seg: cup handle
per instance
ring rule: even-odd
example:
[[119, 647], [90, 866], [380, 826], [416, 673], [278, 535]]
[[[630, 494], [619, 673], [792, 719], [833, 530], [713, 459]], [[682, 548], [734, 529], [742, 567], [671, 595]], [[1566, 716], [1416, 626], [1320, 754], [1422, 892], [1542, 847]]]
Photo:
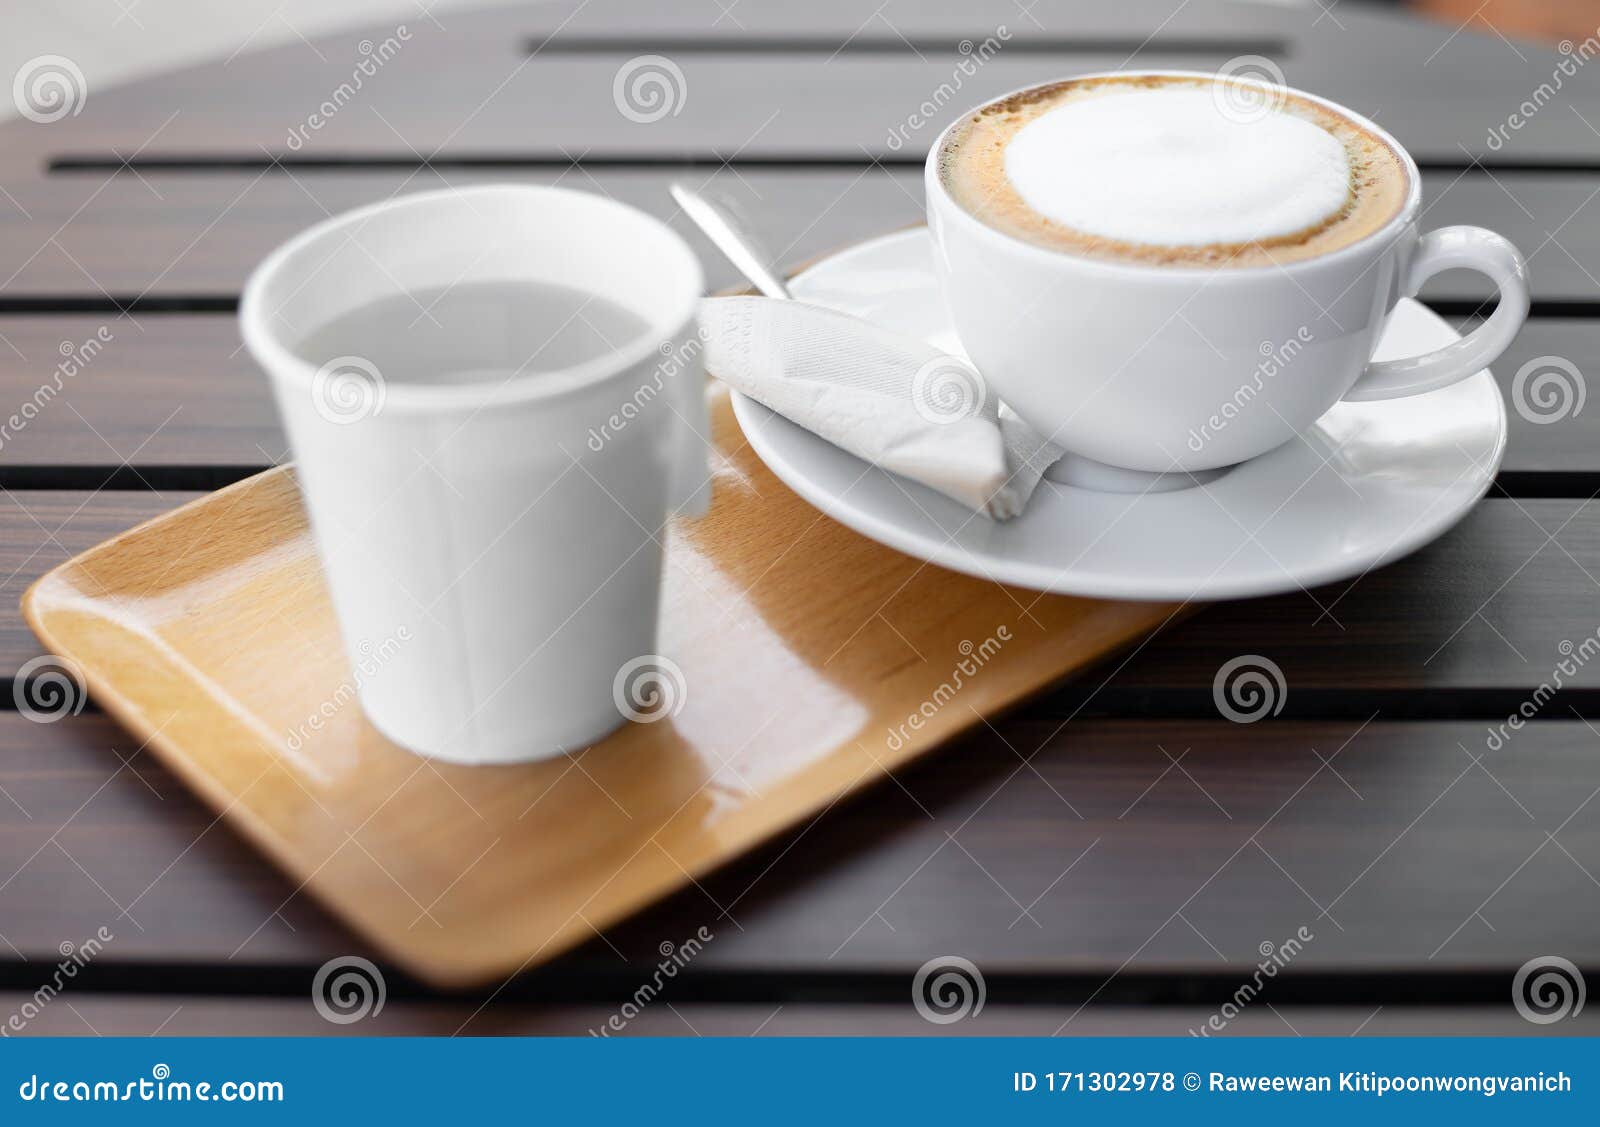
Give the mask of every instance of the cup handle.
[[1509, 240], [1483, 228], [1455, 225], [1430, 232], [1420, 239], [1409, 265], [1403, 287], [1403, 296], [1414, 297], [1428, 279], [1447, 268], [1471, 268], [1494, 280], [1499, 292], [1498, 304], [1490, 318], [1464, 338], [1422, 355], [1400, 359], [1370, 362], [1343, 400], [1356, 402], [1393, 399], [1437, 389], [1474, 374], [1497, 360], [1519, 331], [1529, 311], [1529, 289], [1526, 262]]
[[693, 350], [692, 356], [676, 374], [669, 402], [674, 415], [674, 448], [669, 505], [679, 516], [702, 517], [710, 508], [711, 476], [708, 466], [710, 449], [710, 423], [706, 395], [707, 384], [699, 338], [691, 335], [689, 345]]

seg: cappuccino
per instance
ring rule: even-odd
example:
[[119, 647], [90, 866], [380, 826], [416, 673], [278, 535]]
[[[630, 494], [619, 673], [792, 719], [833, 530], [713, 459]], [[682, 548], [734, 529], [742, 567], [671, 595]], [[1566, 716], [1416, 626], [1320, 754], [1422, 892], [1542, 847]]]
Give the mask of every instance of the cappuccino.
[[1022, 92], [981, 108], [951, 130], [938, 155], [939, 179], [962, 209], [1009, 236], [1053, 250], [1122, 262], [1178, 266], [1252, 266], [1300, 261], [1346, 247], [1381, 229], [1401, 212], [1410, 186], [1402, 158], [1380, 137], [1334, 109], [1281, 88], [1199, 76], [1136, 75], [1070, 80]]

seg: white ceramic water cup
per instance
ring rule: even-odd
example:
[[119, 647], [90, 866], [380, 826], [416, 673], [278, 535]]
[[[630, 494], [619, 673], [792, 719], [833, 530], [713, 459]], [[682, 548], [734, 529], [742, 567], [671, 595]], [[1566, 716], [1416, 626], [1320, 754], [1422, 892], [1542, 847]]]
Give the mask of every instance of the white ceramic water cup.
[[[963, 118], [946, 130], [930, 151], [925, 174], [928, 219], [935, 246], [935, 267], [960, 341], [990, 392], [1072, 452], [1114, 467], [1151, 472], [1216, 470], [1262, 454], [1306, 430], [1337, 401], [1393, 399], [1437, 389], [1476, 373], [1500, 357], [1527, 317], [1529, 294], [1525, 262], [1508, 240], [1481, 228], [1454, 225], [1422, 234], [1420, 176], [1414, 161], [1392, 137], [1361, 115], [1313, 95], [1263, 85], [1263, 105], [1286, 94], [1322, 104], [1386, 142], [1396, 153], [1408, 179], [1404, 203], [1391, 221], [1356, 243], [1285, 266], [1211, 267], [1132, 264], [1085, 257], [1023, 241], [985, 224], [953, 199], [940, 176], [940, 155]], [[1491, 317], [1461, 340], [1419, 357], [1372, 361], [1384, 321], [1402, 296], [1413, 296], [1430, 277], [1452, 267], [1481, 271], [1499, 288], [1499, 302]], [[1186, 72], [1137, 72], [1202, 80], [1217, 76]]]
[[[394, 742], [424, 755], [465, 763], [504, 763], [540, 759], [583, 748], [623, 722], [628, 703], [615, 688], [619, 672], [654, 662], [665, 521], [672, 510], [698, 515], [708, 494], [704, 383], [692, 318], [704, 284], [700, 265], [685, 241], [658, 220], [613, 200], [553, 187], [495, 186], [412, 195], [349, 212], [316, 226], [275, 251], [252, 274], [239, 313], [245, 343], [271, 379], [362, 706], [372, 724]], [[648, 323], [648, 329], [613, 351], [572, 367], [470, 383], [388, 382], [359, 356], [319, 364], [296, 352], [309, 333], [357, 307], [404, 293], [470, 283], [555, 283], [616, 302]]]

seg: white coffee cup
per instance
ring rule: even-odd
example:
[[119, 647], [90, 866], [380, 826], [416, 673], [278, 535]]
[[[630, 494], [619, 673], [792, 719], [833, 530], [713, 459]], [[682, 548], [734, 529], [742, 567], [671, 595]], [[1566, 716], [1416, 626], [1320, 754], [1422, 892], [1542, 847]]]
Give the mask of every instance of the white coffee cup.
[[[685, 242], [657, 219], [609, 199], [553, 187], [495, 186], [415, 194], [356, 210], [322, 223], [277, 249], [254, 271], [243, 294], [240, 317], [245, 343], [271, 378], [362, 706], [373, 725], [396, 743], [425, 755], [469, 764], [526, 761], [581, 749], [625, 720], [628, 701], [618, 699], [618, 672], [654, 663], [664, 525], [669, 510], [699, 512], [707, 496], [705, 386], [692, 324], [703, 283], [700, 264]], [[647, 321], [649, 329], [613, 352], [563, 370], [474, 383], [385, 383], [311, 363], [294, 350], [309, 332], [356, 308], [391, 295], [469, 282], [553, 283], [605, 297]]]
[[[935, 142], [926, 164], [927, 215], [935, 246], [935, 268], [961, 343], [992, 393], [1071, 452], [1114, 467], [1150, 472], [1215, 470], [1258, 456], [1305, 431], [1337, 401], [1391, 399], [1434, 390], [1473, 374], [1499, 358], [1528, 315], [1529, 295], [1525, 261], [1507, 239], [1477, 227], [1455, 226], [1420, 234], [1420, 174], [1413, 159], [1375, 123], [1324, 99], [1291, 90], [1352, 120], [1394, 147], [1409, 180], [1405, 202], [1391, 222], [1365, 238], [1320, 256], [1286, 264], [1228, 268], [1136, 264], [1088, 258], [1024, 241], [984, 224], [953, 199], [939, 175], [939, 157], [955, 125]], [[1461, 340], [1421, 356], [1377, 362], [1371, 359], [1385, 320], [1401, 296], [1414, 296], [1430, 276], [1457, 266], [1485, 273], [1499, 288], [1499, 304], [1487, 321]], [[1213, 77], [1185, 72], [1147, 72], [1194, 78]]]

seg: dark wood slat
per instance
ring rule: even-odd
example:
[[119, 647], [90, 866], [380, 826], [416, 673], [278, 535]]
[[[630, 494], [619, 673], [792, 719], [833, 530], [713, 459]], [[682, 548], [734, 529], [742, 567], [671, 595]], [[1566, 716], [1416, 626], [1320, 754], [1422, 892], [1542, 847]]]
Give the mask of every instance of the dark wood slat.
[[1167, 0], [1128, 0], [1115, 6], [1071, 0], [1038, 5], [1024, 13], [1012, 0], [888, 0], [864, 11], [856, 0], [823, 0], [798, 6], [781, 0], [741, 0], [734, 12], [712, 0], [682, 0], [667, 7], [644, 0], [559, 0], [520, 11], [471, 13], [472, 29], [451, 20], [454, 31], [498, 40], [511, 30], [559, 45], [574, 40], [616, 41], [641, 36], [690, 36], [707, 43], [786, 41], [799, 37], [822, 37], [837, 42], [861, 36], [886, 35], [962, 37], [1004, 23], [1019, 41], [1087, 36], [1145, 39], [1159, 25], [1162, 36], [1226, 40], [1227, 36], [1293, 35], [1308, 23], [1301, 14], [1272, 5], [1195, 0], [1175, 11]]
[[[1600, 246], [1591, 249], [1587, 240], [1600, 228], [1593, 222], [1600, 193], [1600, 174], [1546, 173], [1424, 173], [1424, 230], [1458, 224], [1482, 226], [1500, 232], [1518, 246], [1528, 260], [1534, 299], [1594, 302], [1600, 298], [1600, 277], [1594, 266]], [[1451, 270], [1424, 287], [1423, 298], [1448, 301], [1489, 297], [1493, 291], [1479, 276]]]
[[[1600, 619], [1600, 584], [1600, 502], [1499, 499], [1489, 499], [1442, 539], [1407, 559], [1354, 580], [1304, 593], [1226, 604], [1173, 629], [1144, 648], [1115, 678], [1114, 689], [1208, 689], [1220, 655], [1261, 652], [1280, 663], [1293, 686], [1309, 690], [1530, 690], [1550, 677], [1560, 642], [1580, 643]], [[7, 578], [0, 590], [0, 674], [8, 675], [38, 652], [37, 643], [20, 619], [16, 601], [29, 582], [56, 563], [193, 496], [181, 493], [101, 493], [12, 491], [0, 511], [0, 567]], [[1600, 662], [1583, 666], [1564, 680], [1572, 689], [1600, 688]]]
[[[29, 311], [91, 299], [113, 309], [112, 298], [235, 298], [251, 268], [282, 240], [330, 215], [402, 192], [496, 182], [553, 183], [603, 193], [670, 219], [692, 242], [706, 265], [712, 287], [733, 283], [737, 275], [676, 210], [666, 190], [674, 179], [710, 184], [741, 199], [782, 259], [793, 262], [923, 219], [920, 170], [781, 169], [699, 170], [562, 168], [529, 171], [217, 173], [135, 176], [67, 175], [6, 185], [23, 210], [0, 206], [0, 308]], [[1600, 175], [1525, 173], [1425, 174], [1426, 226], [1471, 223], [1499, 230], [1529, 254], [1535, 299], [1599, 302], [1600, 225], [1587, 220], [1600, 212]], [[1430, 299], [1475, 303], [1493, 293], [1482, 278], [1454, 270], [1431, 282], [1423, 294]]]
[[[1535, 319], [1529, 322], [1493, 370], [1508, 402], [1509, 439], [1504, 470], [1515, 472], [1571, 473], [1600, 469], [1600, 400], [1588, 407], [1590, 388], [1600, 395], [1600, 321]], [[1538, 385], [1543, 373], [1550, 373], [1554, 380], [1540, 393]], [[1575, 367], [1580, 377], [1574, 381], [1562, 361]]]
[[[511, 156], [585, 152], [629, 156], [733, 152], [789, 158], [923, 153], [942, 128], [966, 108], [1025, 85], [1118, 68], [1128, 55], [1085, 52], [999, 54], [966, 78], [956, 71], [967, 59], [953, 47], [920, 57], [908, 47], [893, 55], [799, 51], [749, 56], [682, 52], [672, 60], [675, 112], [641, 122], [653, 102], [627, 115], [612, 95], [617, 76], [639, 53], [626, 49], [606, 54], [522, 53], [516, 40], [495, 42], [472, 58], [452, 39], [443, 43], [412, 23], [413, 39], [323, 126], [291, 136], [363, 59], [356, 46], [364, 37], [347, 33], [322, 46], [325, 64], [300, 47], [288, 60], [242, 55], [227, 67], [241, 97], [222, 101], [208, 96], [220, 77], [206, 67], [132, 85], [121, 96], [139, 105], [137, 127], [122, 105], [104, 123], [91, 117], [94, 101], [40, 156], [129, 154], [176, 110], [180, 111], [143, 152], [146, 157], [214, 152], [260, 159], [264, 152], [288, 156], [456, 154]], [[1239, 52], [1223, 42], [1207, 54], [1164, 53], [1157, 38], [1127, 68], [1217, 70]], [[936, 116], [917, 111], [942, 85], [960, 89], [955, 99], [942, 94]], [[301, 76], [285, 88], [284, 60]], [[907, 131], [892, 142], [890, 131], [903, 125]], [[285, 90], [303, 91], [298, 106]], [[910, 126], [912, 113], [927, 124]]]
[[[0, 490], [0, 676], [10, 678], [24, 663], [41, 654], [40, 644], [21, 619], [19, 603], [23, 592], [36, 578], [60, 563], [110, 537], [193, 498], [193, 493], [128, 493], [42, 492]], [[5, 706], [11, 706], [8, 691]]]
[[[1330, 19], [1315, 10], [1264, 13], [1257, 7], [1185, 5], [1200, 13], [1175, 20], [1170, 4], [1155, 2], [1105, 16], [1086, 3], [1054, 6], [1050, 13], [997, 6], [923, 20], [907, 4], [894, 16], [833, 9], [818, 18], [790, 13], [760, 21], [773, 34], [821, 36], [959, 35], [980, 42], [1002, 25], [1034, 38], [1121, 35], [1150, 42], [1124, 60], [1103, 54], [1000, 53], [969, 75], [960, 73], [960, 52], [889, 57], [816, 53], [761, 57], [759, 66], [720, 54], [686, 54], [679, 62], [687, 92], [678, 112], [645, 124], [618, 113], [611, 94], [615, 75], [638, 52], [626, 41], [611, 55], [562, 53], [559, 40], [530, 61], [523, 44], [542, 29], [530, 13], [494, 13], [405, 20], [411, 39], [300, 147], [304, 153], [552, 153], [590, 149], [603, 153], [747, 152], [795, 157], [894, 152], [888, 132], [944, 86], [960, 90], [912, 144], [920, 149], [960, 107], [1033, 82], [1114, 66], [1194, 67], [1194, 54], [1162, 55], [1164, 34], [1191, 44], [1195, 28], [1229, 29], [1208, 67], [1243, 53], [1267, 26], [1294, 40], [1285, 69], [1290, 81], [1345, 102], [1383, 121], [1423, 159], [1460, 161], [1466, 151], [1506, 159], [1566, 159], [1592, 149], [1593, 133], [1565, 104], [1546, 107], [1492, 153], [1486, 135], [1551, 78], [1560, 57], [1547, 47], [1513, 46], [1479, 33], [1349, 11]], [[42, 161], [52, 153], [128, 153], [150, 140], [147, 153], [289, 151], [288, 132], [352, 79], [364, 42], [383, 44], [398, 28], [392, 24], [327, 35], [313, 50], [299, 43], [179, 71], [90, 98], [81, 115], [55, 123], [47, 134], [25, 122], [8, 128], [17, 158]], [[625, 28], [634, 41], [646, 33], [634, 17], [651, 6], [637, 1], [604, 6], [561, 30], [592, 46], [599, 28]], [[1581, 72], [1564, 84], [1560, 99], [1597, 121], [1600, 86]], [[646, 17], [680, 36], [715, 30], [728, 18]], [[285, 91], [302, 91], [303, 107], [287, 103]]]
[[[963, 34], [885, 31], [874, 32], [869, 25], [853, 34], [841, 31], [795, 32], [778, 35], [743, 35], [736, 37], [707, 37], [698, 31], [685, 32], [681, 29], [630, 38], [613, 29], [604, 34], [586, 36], [567, 33], [534, 34], [528, 37], [524, 47], [530, 56], [665, 54], [678, 58], [723, 55], [743, 57], [816, 54], [830, 60], [842, 56], [943, 56], [973, 53], [976, 43]], [[1010, 55], [1027, 54], [1067, 57], [1102, 55], [1109, 65], [1118, 65], [1148, 49], [1163, 56], [1191, 55], [1203, 60], [1244, 53], [1283, 58], [1292, 49], [1288, 36], [1237, 34], [1215, 28], [1197, 34], [1177, 35], [1124, 30], [1051, 35], [1037, 30], [1030, 36], [1015, 35], [1008, 24], [1004, 48]]]
[[[1142, 974], [1204, 974], [1225, 997], [1226, 976], [1257, 963], [1262, 942], [1282, 943], [1304, 925], [1314, 937], [1284, 972], [1387, 970], [1397, 979], [1354, 982], [1377, 1002], [1452, 997], [1450, 972], [1486, 972], [1470, 1000], [1488, 1000], [1498, 979], [1537, 954], [1559, 953], [1587, 967], [1600, 963], [1600, 754], [1600, 736], [1579, 721], [1539, 722], [1499, 750], [1485, 751], [1481, 724], [1076, 721], [1067, 726], [1031, 710], [963, 740], [781, 841], [757, 851], [512, 988], [511, 997], [626, 997], [630, 976], [654, 966], [661, 946], [707, 929], [714, 935], [685, 975], [748, 974], [738, 996], [785, 1001], [800, 979], [864, 972], [901, 976], [938, 954], [963, 954], [992, 975], [1074, 975], [1078, 1001], [1125, 967], [1099, 1001], [1172, 996], [1181, 984], [1137, 983]], [[257, 982], [251, 967], [314, 967], [329, 956], [365, 950], [240, 844], [145, 755], [139, 755], [104, 717], [82, 717], [47, 726], [0, 717], [0, 840], [9, 863], [0, 875], [0, 927], [14, 951], [48, 965], [62, 940], [78, 943], [106, 925], [114, 934], [100, 969], [150, 962], [202, 964], [206, 983]], [[162, 989], [181, 990], [182, 969], [162, 973]], [[1050, 1001], [1047, 985], [1026, 985], [1024, 998]]]
[[[153, 467], [264, 466], [283, 460], [286, 448], [264, 378], [241, 344], [236, 319], [230, 315], [140, 317], [70, 316], [0, 317], [0, 381], [18, 400], [35, 398], [34, 388], [45, 388], [38, 412], [19, 429], [0, 429], [0, 476], [19, 467], [77, 466], [97, 468], [101, 474], [126, 463], [147, 471]], [[126, 486], [143, 488], [136, 477]]]
[[[668, 218], [695, 243], [713, 288], [733, 283], [737, 274], [676, 210], [666, 190], [682, 173], [657, 170], [561, 170], [533, 172], [419, 173], [163, 176], [146, 179], [61, 176], [27, 186], [7, 185], [27, 212], [0, 207], [0, 260], [13, 265], [0, 271], [0, 302], [21, 297], [126, 298], [145, 294], [236, 297], [250, 271], [269, 251], [297, 231], [328, 216], [405, 191], [424, 191], [446, 186], [510, 182], [551, 183], [606, 194]], [[921, 219], [921, 193], [916, 175], [908, 170], [873, 174], [834, 170], [795, 172], [770, 170], [724, 174], [727, 188], [742, 192], [785, 259], [796, 261]], [[686, 174], [689, 183], [703, 183], [709, 174]]]
[[[56, 1001], [25, 1026], [19, 1036], [404, 1036], [586, 1036], [604, 1027], [613, 1012], [596, 1007], [541, 1007], [497, 1001], [479, 1012], [475, 1005], [387, 1002], [381, 1012], [353, 1024], [338, 1025], [322, 1020], [308, 1000], [113, 997], [76, 992]], [[1213, 1016], [1207, 1009], [1092, 1007], [1076, 1014], [1073, 1008], [986, 1005], [980, 1013], [948, 1026], [924, 1022], [910, 1006], [717, 1006], [662, 1003], [649, 1007], [610, 1036], [1051, 1036], [1058, 1030], [1077, 1036], [1186, 1036]], [[1450, 1009], [1259, 1007], [1244, 1011], [1215, 1036], [1593, 1036], [1600, 1023], [1592, 1008], [1559, 1024], [1537, 1025], [1522, 1020], [1510, 1006]], [[27, 994], [0, 994], [0, 1021], [30, 1000]]]
[[[25, 390], [52, 378], [64, 345], [75, 351], [105, 328], [112, 338], [76, 375], [64, 377], [62, 390], [21, 430], [0, 435], [0, 481], [34, 474], [36, 481], [54, 468], [77, 467], [101, 477], [126, 459], [154, 484], [170, 469], [198, 475], [206, 467], [261, 467], [283, 460], [286, 448], [265, 381], [241, 346], [232, 316], [140, 316], [135, 320], [88, 315], [0, 315], [0, 385]], [[1559, 399], [1542, 409], [1524, 392], [1525, 413], [1509, 411], [1511, 435], [1504, 469], [1513, 474], [1600, 475], [1600, 403], [1575, 413], [1561, 411]], [[1518, 370], [1555, 370], [1542, 356], [1570, 360], [1587, 379], [1600, 372], [1600, 323], [1538, 319], [1531, 321], [1495, 372], [1509, 403]], [[140, 479], [124, 471], [122, 487], [143, 488]]]
[[303, 898], [292, 897], [293, 888], [110, 719], [91, 713], [43, 725], [9, 712], [0, 716], [0, 931], [0, 957], [24, 954], [32, 962], [55, 962], [60, 943], [82, 944], [108, 928], [107, 960], [207, 958], [221, 963], [322, 959], [353, 944], [330, 919]]
[[[1188, 689], [1204, 702], [1220, 663], [1237, 654], [1262, 654], [1281, 666], [1292, 698], [1300, 690], [1312, 701], [1319, 690], [1386, 690], [1402, 694], [1390, 707], [1406, 707], [1404, 695], [1432, 689], [1484, 694], [1459, 698], [1456, 707], [1507, 714], [1520, 702], [1520, 694], [1551, 680], [1569, 648], [1594, 639], [1600, 624], [1600, 502], [1490, 499], [1480, 505], [1457, 527], [1422, 552], [1356, 580], [1301, 593], [1222, 605], [1181, 624], [1142, 650], [1112, 681], [1119, 688]], [[1571, 690], [1600, 688], [1600, 661], [1582, 662], [1559, 679]], [[1560, 697], [1549, 709], [1571, 716]]]
[[[1188, 708], [1209, 711], [1209, 689], [1219, 662], [1235, 654], [1262, 653], [1280, 664], [1293, 690], [1344, 693], [1345, 712], [1358, 692], [1498, 694], [1447, 700], [1442, 715], [1509, 711], [1523, 695], [1550, 678], [1562, 642], [1580, 643], [1600, 621], [1600, 501], [1489, 499], [1439, 541], [1404, 560], [1351, 581], [1303, 593], [1225, 604], [1174, 627], [1139, 651], [1111, 681], [1112, 698], [1128, 709], [1128, 694], [1157, 688], [1187, 694]], [[184, 494], [42, 492], [12, 491], [0, 513], [0, 573], [7, 576], [0, 597], [0, 675], [8, 675], [38, 653], [37, 643], [20, 619], [16, 601], [29, 582], [55, 563], [190, 497]], [[1600, 662], [1590, 662], [1564, 679], [1570, 690], [1600, 689]], [[1055, 707], [1068, 711], [1078, 708], [1083, 688], [1067, 689]], [[1386, 702], [1393, 709], [1405, 708], [1410, 698]], [[1317, 716], [1325, 701], [1304, 714]]]
[[[716, 965], [810, 964], [831, 967], [914, 966], [940, 953], [964, 953], [984, 967], [1067, 970], [1186, 968], [1201, 971], [1256, 961], [1262, 942], [1280, 943], [1304, 924], [1315, 934], [1294, 968], [1367, 967], [1430, 969], [1518, 965], [1535, 951], [1568, 950], [1582, 964], [1600, 938], [1600, 888], [1583, 872], [1600, 873], [1600, 800], [1586, 801], [1600, 784], [1600, 737], [1579, 723], [1541, 725], [1475, 766], [1461, 745], [1484, 754], [1478, 725], [1332, 724], [1077, 721], [1066, 727], [1031, 711], [948, 750], [823, 824], [783, 853], [758, 880], [735, 872], [707, 884], [700, 913], [685, 910], [697, 891], [609, 937], [631, 955], [727, 907], [742, 929], [717, 921]], [[789, 879], [831, 904], [779, 893]], [[1558, 835], [1571, 856], [1545, 841], [1566, 820]]]

